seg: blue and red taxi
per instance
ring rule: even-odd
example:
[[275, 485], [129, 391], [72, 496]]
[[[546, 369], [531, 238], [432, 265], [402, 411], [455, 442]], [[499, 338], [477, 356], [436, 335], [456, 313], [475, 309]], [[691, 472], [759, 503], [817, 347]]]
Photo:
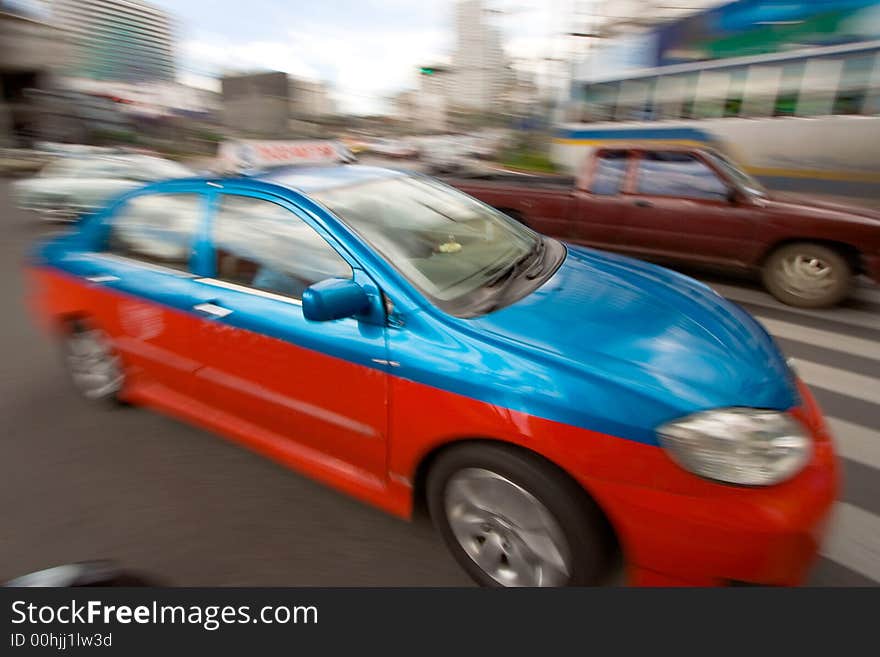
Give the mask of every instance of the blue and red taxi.
[[262, 175], [174, 180], [150, 185], [124, 195], [65, 234], [39, 246], [30, 263], [35, 311], [62, 344], [73, 383], [87, 397], [141, 404], [205, 427], [397, 516], [409, 518], [424, 504], [456, 559], [478, 583], [493, 586], [594, 585], [615, 579], [621, 565], [633, 585], [792, 585], [802, 582], [814, 558], [838, 485], [832, 439], [815, 401], [759, 323], [703, 284], [660, 267], [546, 238], [457, 190], [418, 174], [357, 165], [279, 167]]

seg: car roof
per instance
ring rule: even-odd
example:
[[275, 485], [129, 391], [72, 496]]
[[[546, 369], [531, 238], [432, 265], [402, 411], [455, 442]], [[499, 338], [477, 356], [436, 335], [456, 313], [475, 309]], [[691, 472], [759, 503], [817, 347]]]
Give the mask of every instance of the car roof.
[[345, 164], [332, 166], [293, 166], [274, 169], [255, 176], [259, 180], [279, 185], [308, 194], [375, 180], [406, 176], [407, 172], [379, 167]]

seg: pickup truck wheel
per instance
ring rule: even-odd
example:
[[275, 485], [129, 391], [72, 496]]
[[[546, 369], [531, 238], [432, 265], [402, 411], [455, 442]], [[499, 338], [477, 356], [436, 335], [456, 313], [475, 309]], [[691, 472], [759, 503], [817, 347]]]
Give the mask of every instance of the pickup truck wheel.
[[800, 242], [786, 245], [774, 251], [764, 263], [762, 277], [764, 285], [771, 294], [783, 303], [794, 306], [808, 308], [819, 308], [834, 306], [847, 296], [851, 286], [852, 270], [846, 259], [840, 254], [827, 246], [806, 242]]
[[118, 401], [118, 394], [122, 388], [124, 378], [120, 359], [113, 349], [108, 336], [100, 329], [80, 321], [71, 322], [63, 337], [63, 355], [70, 378], [78, 392], [87, 399], [93, 401]]
[[551, 465], [514, 448], [482, 443], [474, 443], [452, 448], [441, 454], [428, 473], [427, 488], [428, 507], [435, 525], [458, 562], [478, 584], [490, 587], [584, 586], [603, 583], [610, 570], [614, 550], [609, 528], [602, 515], [580, 487]]

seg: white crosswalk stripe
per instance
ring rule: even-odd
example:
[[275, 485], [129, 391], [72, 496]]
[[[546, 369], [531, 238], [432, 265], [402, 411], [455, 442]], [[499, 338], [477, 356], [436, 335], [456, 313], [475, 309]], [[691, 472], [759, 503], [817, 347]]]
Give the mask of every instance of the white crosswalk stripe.
[[[837, 308], [822, 310], [805, 309], [785, 306], [765, 292], [723, 284], [712, 283], [711, 287], [730, 300], [766, 308], [781, 310], [795, 315], [846, 323], [853, 326], [880, 330], [880, 313], [844, 308]], [[755, 314], [760, 315], [760, 310]]]
[[[747, 304], [756, 317], [775, 337], [826, 350], [828, 357], [816, 362], [822, 355], [814, 350], [809, 352], [809, 358], [801, 358], [793, 345], [794, 366], [800, 375], [813, 389], [829, 391], [870, 405], [857, 406], [862, 417], [849, 417], [845, 414], [826, 416], [840, 457], [862, 469], [851, 471], [847, 465], [844, 474], [844, 486], [855, 484], [855, 492], [848, 495], [849, 487], [843, 491], [844, 500], [836, 503], [821, 552], [824, 557], [880, 585], [880, 513], [880, 499], [876, 505], [871, 502], [874, 483], [869, 479], [874, 473], [880, 482], [880, 341], [866, 339], [864, 329], [880, 329], [880, 315], [869, 308], [837, 308], [821, 310], [802, 309], [785, 306], [762, 291], [730, 284], [710, 283], [719, 293], [736, 302]], [[852, 293], [857, 302], [880, 303], [880, 289], [860, 287]], [[864, 360], [859, 372], [843, 369], [833, 358], [834, 352], [851, 357], [840, 362], [852, 362], [852, 355]], [[841, 330], [819, 329], [813, 320], [826, 320]], [[865, 408], [875, 408], [876, 412], [865, 418]], [[848, 472], [858, 481], [846, 484]], [[847, 334], [846, 326], [854, 327], [856, 335]]]
[[880, 379], [870, 377], [845, 370], [800, 359], [794, 359], [795, 370], [808, 384], [875, 404], [880, 404]]
[[843, 457], [880, 470], [880, 430], [874, 429], [834, 417], [827, 417], [827, 421], [834, 437], [838, 453]]
[[822, 554], [854, 571], [874, 580], [880, 581], [880, 517], [848, 503], [839, 502], [835, 505], [831, 523], [821, 550]]
[[[816, 346], [848, 353], [880, 361], [880, 343], [860, 338], [798, 325], [784, 321], [766, 318], [756, 315], [756, 317], [768, 330], [774, 336], [808, 343]], [[878, 371], [880, 371], [880, 363], [878, 363]]]

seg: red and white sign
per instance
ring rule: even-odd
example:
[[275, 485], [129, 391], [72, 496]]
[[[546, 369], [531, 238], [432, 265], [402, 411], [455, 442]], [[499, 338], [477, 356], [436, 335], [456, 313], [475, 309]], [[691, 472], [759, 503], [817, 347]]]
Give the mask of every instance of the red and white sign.
[[325, 140], [264, 140], [236, 140], [222, 143], [218, 153], [221, 164], [225, 169], [237, 171], [295, 164], [327, 164], [348, 162], [354, 159], [351, 153], [341, 142]]

